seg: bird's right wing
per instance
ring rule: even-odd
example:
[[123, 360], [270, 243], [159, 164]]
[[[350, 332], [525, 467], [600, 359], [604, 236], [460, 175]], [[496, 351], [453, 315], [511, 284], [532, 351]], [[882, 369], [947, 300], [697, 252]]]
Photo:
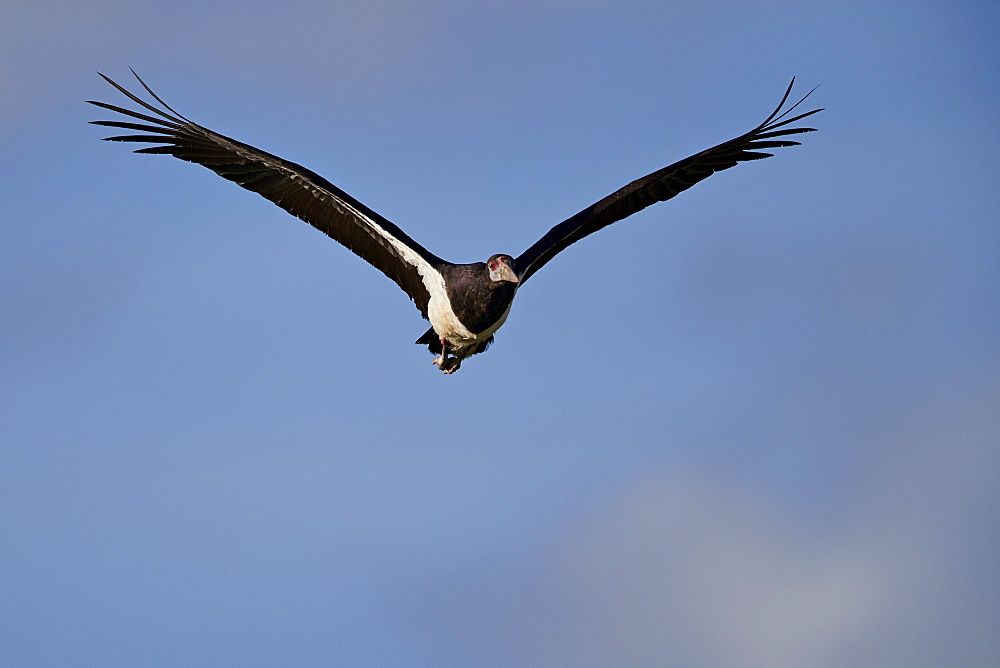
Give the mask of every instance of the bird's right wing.
[[746, 134], [706, 150], [638, 179], [554, 227], [514, 261], [522, 283], [557, 254], [573, 243], [652, 204], [669, 199], [716, 172], [735, 166], [739, 162], [769, 157], [773, 154], [756, 150], [798, 145], [796, 141], [775, 139], [789, 135], [813, 131], [814, 128], [781, 128], [823, 110], [817, 109], [786, 119], [787, 115], [807, 98], [811, 91], [788, 109], [782, 112], [794, 84], [794, 77], [777, 108], [765, 121]]
[[246, 189], [259, 194], [333, 238], [391, 278], [409, 295], [426, 319], [430, 282], [442, 280], [434, 266], [443, 261], [429, 252], [393, 224], [312, 171], [251, 146], [213, 132], [184, 118], [165, 103], [136, 75], [143, 87], [164, 109], [158, 108], [142, 100], [101, 73], [104, 79], [139, 105], [152, 112], [153, 116], [102, 102], [88, 101], [92, 104], [145, 122], [93, 121], [97, 125], [126, 129], [144, 133], [107, 137], [113, 141], [150, 143], [156, 146], [138, 149], [136, 153], [161, 153], [202, 165]]

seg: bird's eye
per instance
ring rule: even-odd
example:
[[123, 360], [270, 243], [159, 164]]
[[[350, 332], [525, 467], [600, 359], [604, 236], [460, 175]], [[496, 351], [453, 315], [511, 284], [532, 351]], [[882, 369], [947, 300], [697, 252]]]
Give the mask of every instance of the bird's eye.
[[488, 263], [489, 268], [491, 271], [495, 271], [497, 268], [497, 267], [496, 263], [491, 261], [491, 262]]

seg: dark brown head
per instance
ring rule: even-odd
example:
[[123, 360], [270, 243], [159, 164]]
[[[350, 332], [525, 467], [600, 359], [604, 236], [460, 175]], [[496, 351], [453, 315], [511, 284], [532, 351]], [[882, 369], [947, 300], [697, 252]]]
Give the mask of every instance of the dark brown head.
[[502, 254], [497, 254], [490, 257], [487, 263], [487, 267], [490, 279], [495, 282], [507, 281], [515, 283], [519, 282], [516, 272], [513, 258], [508, 255]]

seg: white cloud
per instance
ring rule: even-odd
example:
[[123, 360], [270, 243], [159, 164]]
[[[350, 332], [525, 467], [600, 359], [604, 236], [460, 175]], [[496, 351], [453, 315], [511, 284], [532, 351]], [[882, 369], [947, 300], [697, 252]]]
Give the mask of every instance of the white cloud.
[[471, 636], [470, 647], [491, 647], [499, 664], [523, 659], [557, 665], [718, 665], [814, 666], [984, 664], [1000, 650], [987, 621], [994, 612], [987, 572], [969, 561], [967, 555], [981, 549], [982, 531], [974, 522], [1000, 494], [1000, 461], [995, 442], [1000, 426], [995, 409], [1000, 390], [986, 373], [965, 376], [963, 390], [948, 395], [915, 391], [906, 423], [891, 424], [893, 418], [859, 426], [853, 432], [881, 457], [834, 507], [805, 517], [750, 480], [699, 468], [682, 470], [664, 465], [634, 477], [555, 536], [539, 561], [516, 566], [485, 587], [458, 585], [465, 593], [490, 602], [487, 608], [468, 599], [457, 606], [464, 614], [459, 634]]

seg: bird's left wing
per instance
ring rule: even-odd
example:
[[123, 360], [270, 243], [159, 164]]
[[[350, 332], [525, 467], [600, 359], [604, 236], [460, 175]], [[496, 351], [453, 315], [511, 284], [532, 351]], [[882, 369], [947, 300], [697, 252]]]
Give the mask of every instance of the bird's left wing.
[[788, 109], [782, 112], [794, 84], [794, 77], [777, 108], [763, 123], [741, 136], [668, 166], [635, 181], [554, 227], [515, 260], [521, 283], [561, 251], [575, 242], [656, 202], [669, 199], [716, 172], [735, 166], [739, 162], [769, 157], [773, 154], [757, 150], [797, 145], [799, 142], [775, 138], [816, 130], [812, 128], [787, 128], [783, 127], [823, 110], [817, 109], [789, 118], [784, 118], [808, 97], [812, 90]]
[[246, 189], [259, 194], [333, 238], [391, 278], [408, 294], [426, 319], [429, 297], [429, 282], [442, 280], [434, 267], [444, 261], [429, 252], [389, 221], [365, 206], [317, 174], [301, 166], [207, 129], [184, 118], [165, 103], [136, 75], [143, 87], [163, 108], [155, 108], [101, 73], [104, 79], [139, 105], [152, 112], [153, 116], [95, 100], [90, 103], [145, 122], [93, 121], [97, 125], [126, 129], [144, 133], [106, 137], [113, 141], [150, 143], [156, 146], [138, 149], [136, 153], [168, 154], [180, 159], [202, 165]]

